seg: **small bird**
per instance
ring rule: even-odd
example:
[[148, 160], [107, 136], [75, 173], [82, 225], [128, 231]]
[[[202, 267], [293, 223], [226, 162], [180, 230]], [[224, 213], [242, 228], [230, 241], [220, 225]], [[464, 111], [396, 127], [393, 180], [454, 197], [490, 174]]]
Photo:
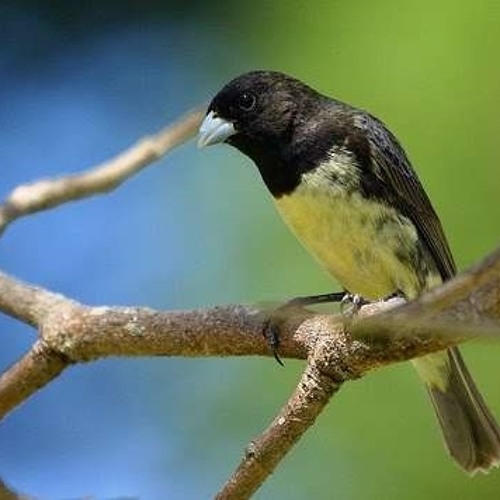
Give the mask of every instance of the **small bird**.
[[[376, 300], [397, 294], [410, 300], [456, 275], [456, 266], [440, 222], [406, 154], [396, 138], [381, 121], [364, 111], [321, 94], [297, 79], [275, 71], [253, 71], [235, 78], [222, 88], [212, 100], [200, 129], [198, 144], [201, 147], [224, 142], [233, 146], [253, 160], [283, 219], [306, 248], [346, 291], [368, 300]], [[473, 381], [457, 348], [453, 347], [441, 352], [417, 358], [412, 363], [428, 389], [449, 454], [467, 472], [487, 471], [500, 462], [500, 429]]]

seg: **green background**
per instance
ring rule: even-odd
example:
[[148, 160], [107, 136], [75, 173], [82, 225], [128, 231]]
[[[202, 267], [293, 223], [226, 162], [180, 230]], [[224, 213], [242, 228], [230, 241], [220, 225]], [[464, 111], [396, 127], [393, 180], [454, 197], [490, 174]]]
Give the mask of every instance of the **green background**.
[[[294, 75], [326, 93], [363, 108], [384, 120], [402, 141], [442, 220], [460, 268], [465, 268], [484, 256], [499, 243], [500, 215], [500, 186], [498, 138], [500, 127], [500, 30], [499, 5], [492, 2], [431, 2], [357, 1], [304, 3], [305, 2], [251, 2], [232, 16], [231, 32], [238, 37], [245, 57], [255, 67], [274, 68]], [[314, 427], [263, 488], [258, 498], [344, 498], [367, 499], [406, 498], [452, 498], [463, 499], [496, 498], [500, 495], [500, 474], [470, 478], [460, 472], [446, 456], [429, 401], [408, 363], [378, 371], [357, 382], [346, 385]], [[239, 271], [230, 278], [246, 285], [240, 293], [243, 299], [284, 297], [331, 290], [331, 281], [302, 250], [279, 221], [254, 169], [236, 153], [202, 151], [203, 160], [219, 153], [222, 165], [206, 174], [209, 179], [223, 171], [223, 177], [235, 176], [216, 189], [214, 197], [231, 207], [231, 215], [246, 222], [230, 236], [243, 251], [232, 268]], [[227, 400], [237, 406], [225, 423], [239, 436], [253, 436], [262, 429], [288, 394], [297, 379], [302, 363], [287, 363], [284, 371], [265, 361], [250, 360], [241, 369], [247, 380], [243, 386], [237, 382]], [[495, 345], [476, 345], [463, 348], [470, 365], [496, 414], [500, 414], [500, 391], [497, 374], [499, 353]], [[249, 430], [241, 432], [241, 413], [247, 416]], [[224, 227], [227, 223], [222, 210], [214, 218]], [[218, 400], [214, 412], [231, 411]], [[222, 247], [236, 244], [230, 240], [222, 242]], [[242, 197], [242, 186], [246, 187], [248, 199]]]
[[[19, 182], [89, 166], [111, 155], [193, 105], [210, 98], [229, 79], [249, 69], [266, 68], [288, 72], [321, 91], [367, 110], [382, 119], [401, 140], [438, 211], [461, 270], [482, 258], [499, 244], [500, 212], [499, 134], [500, 130], [500, 7], [497, 2], [435, 1], [341, 1], [303, 2], [279, 0], [271, 2], [143, 2], [105, 2], [88, 10], [71, 2], [49, 2], [37, 10], [50, 36], [58, 35], [56, 46], [69, 42], [69, 65], [63, 78], [77, 68], [100, 71], [82, 47], [93, 46], [98, 60], [111, 38], [128, 32], [152, 34], [146, 50], [135, 42], [113, 44], [113, 63], [84, 87], [109, 91], [105, 114], [119, 117], [120, 127], [131, 126], [116, 145], [108, 146], [119, 126], [97, 133], [90, 127], [81, 135], [97, 148], [89, 158], [72, 145], [47, 162], [43, 139], [36, 165], [17, 178], [19, 156], [3, 158], [12, 175], [2, 184], [3, 195]], [[251, 162], [227, 146], [197, 151], [193, 141], [113, 194], [110, 201], [94, 200], [59, 209], [60, 215], [41, 215], [10, 230], [1, 241], [4, 269], [89, 303], [139, 303], [167, 309], [198, 307], [222, 303], [254, 303], [328, 291], [337, 288], [284, 228]], [[203, 359], [108, 360], [74, 369], [11, 416], [0, 430], [0, 476], [15, 489], [44, 498], [133, 495], [143, 498], [210, 498], [234, 469], [247, 443], [265, 428], [289, 396], [303, 368], [303, 362], [288, 361], [282, 369], [269, 358]], [[495, 499], [500, 497], [500, 473], [466, 477], [446, 455], [426, 392], [408, 363], [392, 366], [345, 385], [313, 427], [256, 495], [262, 499], [419, 499], [424, 498]], [[495, 414], [500, 415], [499, 344], [477, 342], [462, 349]], [[20, 233], [46, 246], [52, 258], [59, 244], [67, 258], [50, 268], [53, 258], [29, 264], [31, 253], [23, 250]], [[68, 256], [61, 240], [75, 238], [78, 227], [88, 253]], [[75, 112], [70, 109], [67, 127], [59, 119], [53, 142], [71, 134]], [[26, 66], [46, 68], [48, 55], [40, 48]], [[43, 136], [47, 122], [35, 120], [29, 134]], [[5, 366], [28, 346], [33, 337], [2, 361]], [[54, 229], [47, 241], [32, 236], [45, 234], [48, 223]], [[126, 95], [128, 102], [112, 107], [118, 95]], [[115, 219], [106, 226], [102, 222], [108, 209]], [[35, 2], [19, 2], [26, 11], [34, 10]], [[146, 94], [160, 84], [152, 103]], [[69, 94], [71, 102], [80, 103], [80, 94]], [[21, 33], [27, 26], [22, 24], [11, 31]], [[36, 40], [25, 51], [34, 51]], [[140, 88], [140, 77], [149, 81]]]

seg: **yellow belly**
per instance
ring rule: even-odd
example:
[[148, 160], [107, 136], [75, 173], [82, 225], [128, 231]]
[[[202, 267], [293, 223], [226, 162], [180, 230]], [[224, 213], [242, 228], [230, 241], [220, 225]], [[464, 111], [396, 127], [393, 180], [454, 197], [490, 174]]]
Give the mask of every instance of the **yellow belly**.
[[[343, 179], [344, 186], [340, 187], [328, 181], [328, 170], [337, 166], [332, 163], [321, 170], [303, 175], [302, 183], [290, 194], [274, 200], [280, 214], [301, 242], [329, 273], [347, 290], [370, 300], [382, 298], [401, 290], [409, 299], [418, 296], [423, 290], [439, 284], [441, 279], [437, 270], [428, 270], [425, 276], [419, 279], [411, 258], [419, 251], [426, 252], [420, 245], [415, 227], [407, 218], [398, 216], [396, 211], [377, 202], [364, 199], [358, 194], [346, 195], [346, 185], [353, 176]], [[445, 391], [448, 385], [449, 359], [447, 353], [435, 353], [412, 361], [419, 374], [430, 387]]]
[[418, 278], [412, 268], [399, 257], [406, 252], [410, 255], [412, 248], [418, 244], [418, 236], [414, 227], [406, 218], [398, 217], [395, 210], [384, 206], [377, 202], [364, 199], [358, 194], [347, 195], [341, 190], [324, 188], [320, 185], [303, 182], [292, 194], [283, 196], [275, 200], [278, 211], [300, 241], [321, 264], [346, 290], [372, 300], [385, 297], [399, 290], [404, 292], [409, 297], [415, 296], [422, 290]]

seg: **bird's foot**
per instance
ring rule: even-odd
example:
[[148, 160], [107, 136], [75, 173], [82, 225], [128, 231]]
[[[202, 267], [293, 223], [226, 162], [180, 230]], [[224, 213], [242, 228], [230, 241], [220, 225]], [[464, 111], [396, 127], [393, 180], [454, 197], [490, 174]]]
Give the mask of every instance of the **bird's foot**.
[[313, 305], [325, 303], [341, 303], [345, 300], [346, 292], [333, 292], [331, 293], [309, 296], [302, 296], [291, 299], [285, 303], [282, 307], [301, 307], [309, 305]]
[[345, 300], [346, 292], [332, 292], [332, 293], [310, 296], [302, 296], [291, 299], [275, 309], [265, 323], [263, 330], [263, 334], [275, 359], [280, 365], [285, 366], [279, 355], [279, 329], [284, 317], [294, 309], [311, 305], [326, 303], [341, 303]]
[[362, 306], [368, 303], [363, 297], [357, 294], [353, 294], [346, 292], [343, 297], [340, 303], [340, 311], [343, 316], [350, 317], [356, 316]]
[[380, 299], [374, 301], [366, 300], [362, 296], [357, 294], [353, 294], [346, 292], [340, 302], [340, 310], [341, 314], [347, 317], [352, 317], [356, 315], [364, 305], [376, 302], [383, 302], [397, 297], [404, 298], [404, 293], [397, 291], [389, 295]]
[[284, 364], [279, 355], [279, 351], [278, 351], [280, 343], [279, 336], [279, 326], [277, 322], [271, 316], [265, 323], [263, 330], [263, 335], [266, 340], [269, 347], [276, 361], [279, 365], [284, 366]]

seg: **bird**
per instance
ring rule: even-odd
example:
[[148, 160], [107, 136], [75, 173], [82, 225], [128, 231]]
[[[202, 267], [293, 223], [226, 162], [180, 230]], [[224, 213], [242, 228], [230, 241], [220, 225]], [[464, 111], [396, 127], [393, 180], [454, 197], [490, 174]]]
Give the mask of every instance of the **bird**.
[[[456, 275], [456, 265], [440, 221], [407, 155], [398, 140], [382, 121], [365, 111], [320, 93], [300, 80], [277, 71], [255, 70], [238, 76], [222, 87], [211, 101], [199, 130], [198, 147], [227, 143], [251, 159], [256, 166], [282, 218], [301, 243], [327, 272], [349, 293], [373, 301], [396, 295], [411, 300]], [[457, 347], [446, 350], [416, 358], [412, 362], [427, 389], [434, 407], [448, 453], [463, 470], [471, 475], [479, 471], [486, 472], [500, 463], [500, 428], [476, 386]]]

